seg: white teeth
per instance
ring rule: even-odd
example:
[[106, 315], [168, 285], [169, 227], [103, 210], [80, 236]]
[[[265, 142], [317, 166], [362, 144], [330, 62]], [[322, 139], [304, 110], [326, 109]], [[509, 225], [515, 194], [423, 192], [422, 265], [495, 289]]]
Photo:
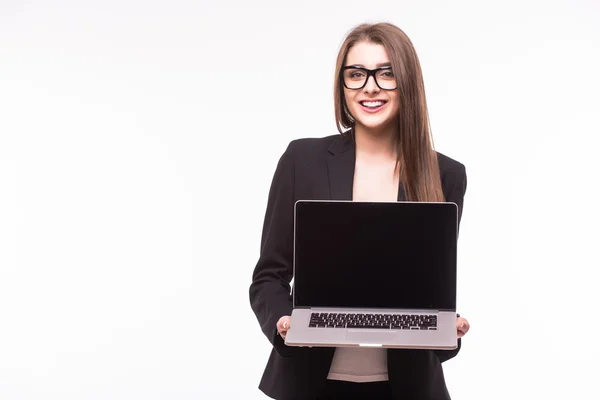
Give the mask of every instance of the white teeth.
[[381, 101], [363, 101], [362, 104], [364, 106], [374, 108], [382, 106], [385, 103]]

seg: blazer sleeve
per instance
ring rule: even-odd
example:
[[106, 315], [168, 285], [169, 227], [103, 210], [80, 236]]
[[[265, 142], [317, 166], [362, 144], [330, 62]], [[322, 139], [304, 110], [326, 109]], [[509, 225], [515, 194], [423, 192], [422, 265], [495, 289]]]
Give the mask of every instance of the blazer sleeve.
[[[448, 172], [442, 183], [442, 186], [449, 189], [443, 191], [446, 192], [446, 201], [456, 203], [458, 207], [458, 223], [460, 228], [460, 222], [462, 217], [464, 198], [466, 192], [467, 184], [466, 168], [463, 164], [459, 164], [453, 171]], [[455, 357], [461, 349], [462, 339], [458, 339], [458, 347], [453, 350], [437, 350], [435, 351], [441, 363]]]
[[291, 141], [279, 161], [269, 191], [262, 235], [259, 258], [252, 275], [252, 280], [249, 290], [249, 295], [251, 307], [257, 318], [263, 332], [279, 354], [283, 356], [290, 355], [292, 349], [286, 345], [277, 331], [276, 324], [282, 316], [290, 315], [293, 309], [290, 283], [293, 276], [293, 223], [294, 201], [294, 164], [293, 145]]

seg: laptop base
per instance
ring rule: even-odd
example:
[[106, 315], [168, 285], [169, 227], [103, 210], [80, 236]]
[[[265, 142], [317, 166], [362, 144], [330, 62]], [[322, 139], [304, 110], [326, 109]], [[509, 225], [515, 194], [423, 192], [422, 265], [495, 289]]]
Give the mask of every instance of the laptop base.
[[[423, 310], [377, 310], [323, 309], [297, 308], [292, 311], [290, 327], [286, 335], [285, 343], [289, 346], [304, 347], [361, 347], [440, 350], [452, 350], [457, 348], [456, 312], [435, 312]], [[366, 320], [372, 326], [356, 327]], [[322, 323], [328, 319], [320, 316], [331, 317], [328, 323]], [[422, 321], [420, 327], [418, 322], [413, 321]], [[435, 323], [431, 324], [432, 318]]]

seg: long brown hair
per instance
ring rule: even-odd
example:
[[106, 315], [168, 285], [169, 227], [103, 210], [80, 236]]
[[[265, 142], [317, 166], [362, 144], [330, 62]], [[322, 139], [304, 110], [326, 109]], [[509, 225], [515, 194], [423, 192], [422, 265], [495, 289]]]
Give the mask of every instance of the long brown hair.
[[334, 91], [335, 113], [338, 130], [343, 135], [353, 134], [354, 120], [347, 107], [340, 73], [350, 49], [359, 42], [365, 41], [383, 45], [387, 53], [398, 84], [400, 105], [397, 128], [398, 135], [397, 140], [398, 166], [400, 173], [400, 180], [404, 186], [407, 200], [430, 202], [444, 201], [437, 157], [430, 131], [429, 120], [424, 85], [420, 63], [412, 43], [408, 37], [400, 28], [388, 23], [379, 23], [375, 24], [362, 24], [356, 27], [348, 34], [341, 47], [336, 62]]

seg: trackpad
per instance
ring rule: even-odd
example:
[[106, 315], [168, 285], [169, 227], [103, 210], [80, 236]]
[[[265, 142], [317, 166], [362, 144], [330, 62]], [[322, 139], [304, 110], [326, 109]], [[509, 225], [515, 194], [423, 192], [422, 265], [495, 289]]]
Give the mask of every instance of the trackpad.
[[395, 332], [377, 330], [365, 329], [357, 329], [353, 330], [347, 330], [346, 340], [358, 343], [373, 344], [378, 344], [387, 343], [394, 340], [393, 339], [397, 336]]

